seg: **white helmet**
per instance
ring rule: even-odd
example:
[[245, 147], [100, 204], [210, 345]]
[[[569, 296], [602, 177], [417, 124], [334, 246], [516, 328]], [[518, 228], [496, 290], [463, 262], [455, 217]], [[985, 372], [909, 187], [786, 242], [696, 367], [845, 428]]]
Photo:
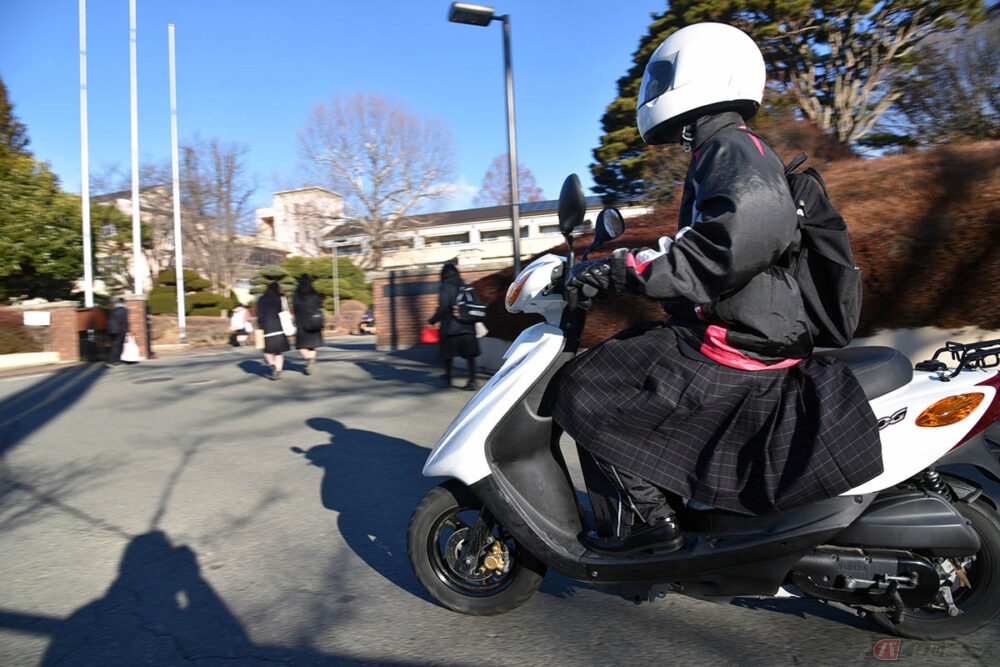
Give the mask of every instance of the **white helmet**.
[[701, 115], [727, 110], [739, 111], [746, 120], [755, 114], [761, 103], [765, 82], [765, 66], [760, 50], [752, 38], [738, 28], [724, 24], [707, 22], [686, 26], [667, 37], [653, 53], [645, 69], [637, 103], [637, 123], [640, 134], [647, 144], [661, 144], [672, 140], [674, 133], [684, 125], [694, 122]]

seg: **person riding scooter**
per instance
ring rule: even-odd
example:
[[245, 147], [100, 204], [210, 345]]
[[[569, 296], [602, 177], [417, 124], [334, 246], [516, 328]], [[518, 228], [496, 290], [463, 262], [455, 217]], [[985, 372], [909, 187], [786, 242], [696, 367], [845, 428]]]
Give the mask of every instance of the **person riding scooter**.
[[734, 26], [701, 22], [674, 32], [655, 50], [645, 70], [638, 99], [637, 126], [646, 144], [680, 143], [693, 155], [684, 184], [678, 235], [660, 240], [658, 248], [619, 249], [606, 259], [583, 261], [574, 266], [565, 290], [569, 307], [590, 308], [593, 297], [605, 292], [639, 294], [662, 301], [669, 320], [632, 327], [582, 354], [562, 370], [551, 416], [565, 431], [594, 456], [625, 492], [644, 524], [623, 539], [591, 539], [591, 548], [625, 552], [652, 545], [667, 552], [684, 544], [674, 511], [685, 502], [751, 515], [786, 509], [839, 494], [883, 472], [877, 422], [856, 379], [840, 360], [811, 356], [813, 344], [797, 282], [777, 261], [798, 235], [796, 213], [779, 156], [744, 125], [761, 106], [766, 67], [755, 41]]

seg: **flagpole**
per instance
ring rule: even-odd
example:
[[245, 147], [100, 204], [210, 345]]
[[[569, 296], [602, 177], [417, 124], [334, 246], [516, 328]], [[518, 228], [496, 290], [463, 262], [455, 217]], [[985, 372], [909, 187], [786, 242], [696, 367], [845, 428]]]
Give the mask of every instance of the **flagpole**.
[[175, 49], [175, 29], [173, 24], [168, 24], [169, 51], [170, 96], [172, 155], [173, 201], [175, 266], [179, 339], [180, 344], [186, 343], [186, 331], [185, 294], [183, 271], [183, 260], [180, 206], [178, 133], [177, 128]]
[[79, 0], [79, 30], [80, 92], [81, 152], [81, 196], [84, 275], [83, 282], [85, 307], [90, 308], [94, 305], [91, 231], [89, 183], [89, 158], [87, 100], [86, 53], [86, 0]]
[[140, 263], [142, 259], [140, 206], [139, 193], [138, 136], [137, 85], [136, 21], [136, 5], [135, 0], [130, 0], [130, 97], [131, 119], [131, 151], [132, 173], [132, 233], [134, 294], [139, 295], [143, 294], [143, 285], [140, 273]]

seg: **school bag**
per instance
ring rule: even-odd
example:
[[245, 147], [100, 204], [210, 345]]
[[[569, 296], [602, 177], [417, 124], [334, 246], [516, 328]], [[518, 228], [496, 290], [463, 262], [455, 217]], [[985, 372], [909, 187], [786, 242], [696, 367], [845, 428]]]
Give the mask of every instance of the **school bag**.
[[316, 333], [323, 330], [324, 322], [324, 316], [321, 310], [317, 309], [310, 312], [305, 319], [304, 322], [299, 323], [300, 327], [307, 333]]
[[486, 308], [473, 288], [467, 285], [462, 285], [457, 294], [453, 308], [453, 318], [457, 321], [464, 324], [473, 324], [485, 321], [486, 317]]
[[794, 171], [808, 159], [805, 153], [800, 153], [785, 166], [785, 173], [797, 211], [800, 240], [788, 249], [779, 264], [789, 270], [798, 283], [804, 304], [814, 345], [821, 347], [839, 348], [847, 345], [851, 340], [859, 322], [862, 297], [861, 270], [855, 266], [844, 219], [830, 201], [824, 181], [816, 168], [809, 167], [799, 172]]

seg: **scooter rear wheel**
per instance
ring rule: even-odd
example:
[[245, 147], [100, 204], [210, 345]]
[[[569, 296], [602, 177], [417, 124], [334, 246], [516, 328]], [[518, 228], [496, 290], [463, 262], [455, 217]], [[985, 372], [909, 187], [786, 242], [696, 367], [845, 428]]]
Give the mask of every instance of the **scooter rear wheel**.
[[949, 560], [962, 569], [962, 576], [953, 575], [941, 583], [949, 583], [954, 602], [960, 613], [952, 617], [943, 604], [904, 610], [902, 623], [895, 624], [887, 613], [872, 612], [869, 617], [883, 629], [903, 637], [926, 640], [944, 640], [971, 633], [989, 622], [1000, 610], [1000, 519], [992, 508], [980, 500], [971, 504], [957, 502], [955, 507], [969, 522], [980, 538], [980, 550], [971, 558]]
[[431, 489], [415, 509], [410, 521], [407, 538], [408, 552], [412, 568], [421, 584], [433, 598], [449, 609], [465, 614], [481, 616], [500, 614], [512, 610], [527, 601], [540, 586], [546, 571], [546, 566], [520, 547], [499, 523], [492, 521], [490, 528], [490, 547], [487, 553], [479, 555], [474, 568], [462, 568], [461, 556], [482, 511], [482, 504], [469, 488], [452, 480]]

